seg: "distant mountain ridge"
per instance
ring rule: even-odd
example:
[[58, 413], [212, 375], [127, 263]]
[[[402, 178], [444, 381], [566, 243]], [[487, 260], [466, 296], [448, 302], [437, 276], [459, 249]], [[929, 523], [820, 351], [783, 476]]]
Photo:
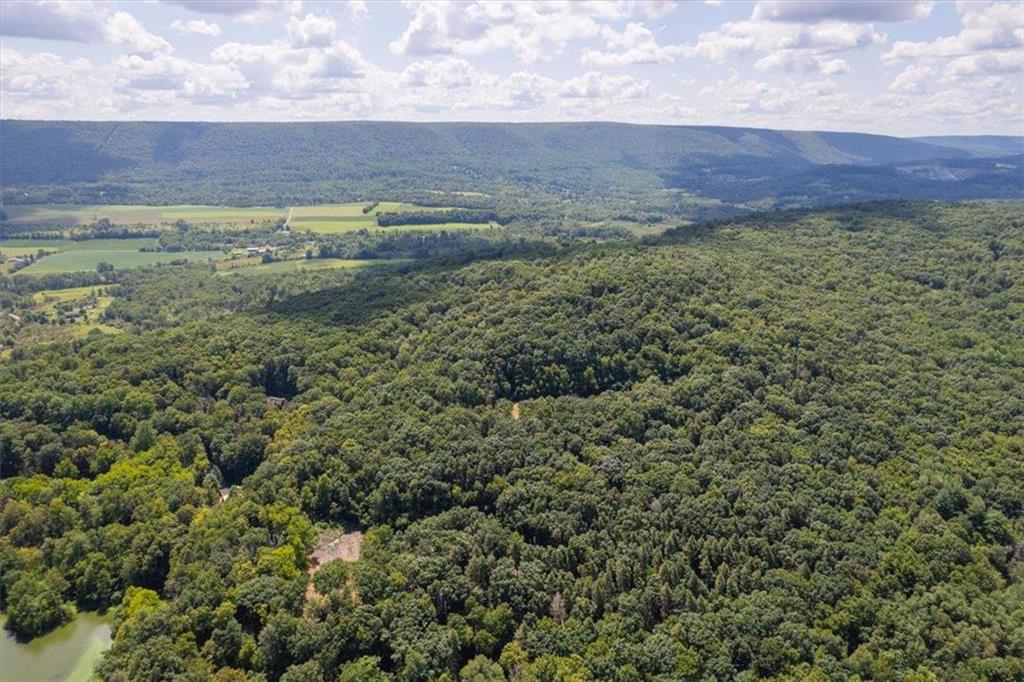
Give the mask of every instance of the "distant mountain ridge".
[[258, 202], [278, 197], [314, 201], [339, 199], [388, 190], [536, 188], [553, 191], [657, 190], [674, 187], [705, 194], [707, 186], [800, 175], [822, 166], [862, 167], [941, 160], [958, 161], [985, 156], [978, 151], [993, 148], [993, 157], [1004, 147], [986, 140], [973, 145], [936, 138], [917, 140], [859, 133], [786, 131], [710, 126], [637, 125], [617, 123], [423, 123], [375, 122], [241, 123], [0, 121], [0, 176], [6, 200], [49, 201], [60, 198], [117, 201], [209, 201]]
[[968, 152], [975, 156], [982, 157], [1010, 156], [1024, 154], [1024, 136], [977, 135], [979, 136], [932, 136], [909, 138], [915, 141], [927, 144], [963, 150]]

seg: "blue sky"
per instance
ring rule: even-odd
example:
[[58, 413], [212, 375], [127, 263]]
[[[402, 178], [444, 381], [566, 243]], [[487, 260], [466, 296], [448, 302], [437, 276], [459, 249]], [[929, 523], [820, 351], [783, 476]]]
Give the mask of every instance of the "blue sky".
[[468, 120], [491, 121], [610, 120], [644, 123], [741, 125], [793, 129], [855, 130], [903, 135], [1023, 133], [1024, 4], [1018, 1], [939, 2], [773, 1], [749, 2], [360, 2], [233, 0], [167, 0], [163, 2], [12, 1], [0, 1], [0, 117], [9, 118], [128, 120]]

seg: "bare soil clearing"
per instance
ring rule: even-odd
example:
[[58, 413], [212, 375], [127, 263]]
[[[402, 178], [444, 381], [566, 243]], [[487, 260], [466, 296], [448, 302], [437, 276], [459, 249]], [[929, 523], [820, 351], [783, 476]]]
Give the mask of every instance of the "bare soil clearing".
[[[339, 560], [349, 563], [353, 563], [359, 560], [363, 535], [361, 531], [354, 531], [346, 534], [341, 528], [322, 532], [319, 537], [316, 545], [308, 558], [309, 564], [308, 574], [310, 579], [305, 595], [306, 602], [310, 602], [320, 596], [316, 589], [312, 578], [323, 566], [332, 561]], [[350, 585], [350, 589], [355, 596], [354, 585]]]
[[360, 552], [363, 536], [362, 532], [356, 531], [345, 533], [338, 530], [331, 530], [321, 534], [315, 547], [309, 558], [310, 562], [310, 575], [315, 574], [319, 568], [330, 561], [339, 560], [352, 563], [359, 560]]

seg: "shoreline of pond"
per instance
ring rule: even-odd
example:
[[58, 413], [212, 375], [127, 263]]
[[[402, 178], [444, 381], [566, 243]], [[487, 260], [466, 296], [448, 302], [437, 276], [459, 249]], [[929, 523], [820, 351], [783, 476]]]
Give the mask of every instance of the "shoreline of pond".
[[19, 640], [15, 634], [5, 628], [0, 636], [0, 679], [24, 682], [87, 682], [92, 679], [93, 673], [102, 655], [111, 645], [112, 610], [105, 613], [83, 611], [78, 613], [73, 619], [47, 633], [26, 641]]

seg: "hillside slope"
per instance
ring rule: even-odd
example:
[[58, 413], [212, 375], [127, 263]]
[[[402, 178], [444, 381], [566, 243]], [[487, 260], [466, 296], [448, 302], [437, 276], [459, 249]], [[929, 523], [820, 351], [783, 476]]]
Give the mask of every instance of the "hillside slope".
[[[849, 168], [970, 157], [965, 150], [884, 136], [853, 133], [776, 131], [744, 128], [624, 125], [617, 123], [577, 123], [549, 124], [350, 122], [308, 123], [254, 123], [62, 122], [0, 121], [0, 170], [7, 203], [30, 201], [230, 201], [244, 203], [281, 199], [318, 201], [342, 199], [381, 190], [478, 189], [497, 191], [509, 187], [559, 191], [652, 190], [675, 188], [707, 194], [709, 187], [724, 181], [788, 178], [822, 166]], [[757, 191], [741, 193], [743, 202], [765, 198]]]
[[[0, 502], [0, 575], [8, 614], [31, 616], [72, 603], [94, 609], [121, 604], [113, 647], [100, 666], [101, 679], [434, 680], [1018, 680], [1024, 678], [1021, 625], [1024, 621], [1024, 235], [1020, 205], [905, 203], [766, 214], [714, 225], [685, 227], [646, 242], [569, 248], [559, 253], [381, 272], [301, 291], [283, 277], [293, 294], [269, 306], [261, 299], [228, 315], [23, 351], [0, 367]], [[119, 291], [108, 315], [123, 321], [158, 307], [183, 273], [195, 282], [193, 306], [206, 307], [219, 278], [206, 267], [153, 269]], [[325, 563], [309, 584], [315, 527], [364, 532], [358, 561]], [[287, 396], [283, 409], [266, 405], [266, 395]], [[219, 485], [239, 485], [222, 501]]]

